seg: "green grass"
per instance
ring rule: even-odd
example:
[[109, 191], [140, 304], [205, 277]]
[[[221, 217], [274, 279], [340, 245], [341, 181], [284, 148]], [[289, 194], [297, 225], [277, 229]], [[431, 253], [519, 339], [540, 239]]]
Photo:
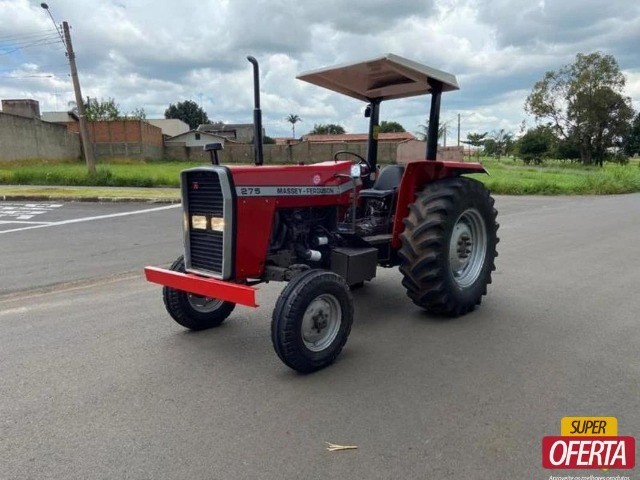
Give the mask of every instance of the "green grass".
[[[640, 192], [640, 165], [637, 159], [633, 159], [625, 166], [606, 164], [604, 168], [588, 167], [573, 163], [557, 161], [548, 161], [542, 166], [524, 166], [520, 160], [506, 159], [497, 160], [483, 158], [482, 162], [491, 174], [490, 176], [477, 174], [472, 176], [485, 183], [493, 193], [514, 195], [537, 194], [541, 195], [612, 194]], [[58, 162], [32, 160], [27, 162], [0, 163], [0, 185], [25, 185], [119, 187], [179, 187], [179, 171], [193, 166], [202, 165], [202, 162], [155, 161], [149, 162], [126, 159], [118, 159], [105, 164], [98, 164], [96, 175], [89, 175], [85, 165], [76, 161]]]
[[179, 172], [183, 169], [202, 164], [201, 163], [175, 162], [156, 162], [150, 163], [129, 161], [97, 165], [97, 172], [94, 176], [89, 174], [85, 165], [81, 164], [64, 162], [56, 163], [51, 162], [31, 163], [26, 165], [14, 164], [8, 165], [0, 164], [0, 184], [9, 185], [38, 185], [132, 187], [179, 187]]
[[483, 159], [482, 162], [491, 175], [472, 175], [486, 185], [494, 194], [525, 195], [531, 194], [546, 195], [585, 195], [618, 194], [636, 192], [640, 192], [640, 169], [635, 162], [625, 166], [606, 164], [603, 168], [597, 167], [585, 167], [579, 164], [556, 161], [551, 161], [542, 166], [523, 166], [519, 160], [505, 160]]

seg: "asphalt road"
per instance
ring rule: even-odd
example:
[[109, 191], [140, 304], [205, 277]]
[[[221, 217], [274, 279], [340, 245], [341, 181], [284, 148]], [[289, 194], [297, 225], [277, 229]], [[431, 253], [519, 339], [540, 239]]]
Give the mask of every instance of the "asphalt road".
[[[379, 277], [355, 294], [356, 320], [348, 343], [335, 366], [305, 377], [285, 368], [273, 353], [268, 333], [271, 311], [282, 286], [273, 283], [260, 288], [258, 309], [238, 308], [221, 328], [196, 334], [184, 331], [165, 314], [159, 287], [145, 283], [140, 272], [145, 264], [168, 264], [180, 253], [180, 208], [104, 217], [154, 208], [149, 205], [60, 204], [21, 222], [51, 223], [0, 223], [0, 326], [0, 479], [218, 479], [411, 478], [481, 479], [506, 478], [541, 479], [578, 472], [544, 470], [541, 466], [541, 438], [559, 434], [561, 416], [617, 416], [621, 436], [640, 434], [640, 254], [640, 195], [625, 196], [568, 198], [498, 197], [501, 243], [494, 281], [480, 309], [465, 317], [444, 321], [426, 316], [405, 297], [397, 270], [379, 270]], [[327, 453], [325, 442], [359, 446], [357, 450]], [[607, 473], [636, 477], [638, 469]]]

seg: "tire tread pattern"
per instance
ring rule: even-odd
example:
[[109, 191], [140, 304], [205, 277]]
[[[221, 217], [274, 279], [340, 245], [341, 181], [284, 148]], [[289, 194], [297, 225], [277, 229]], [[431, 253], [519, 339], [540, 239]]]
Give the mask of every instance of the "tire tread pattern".
[[[494, 207], [494, 200], [481, 182], [460, 176], [441, 180], [428, 184], [409, 207], [409, 214], [404, 220], [405, 229], [401, 235], [402, 246], [398, 253], [402, 261], [400, 270], [404, 277], [402, 283], [412, 301], [417, 305], [431, 313], [454, 317], [468, 313], [481, 303], [482, 296], [487, 293], [487, 284], [491, 284], [491, 272], [495, 270], [496, 245], [499, 241], [497, 234], [499, 225], [496, 221], [497, 211]], [[488, 243], [484, 268], [476, 281], [464, 295], [460, 293], [450, 277], [448, 262], [449, 234], [454, 222], [460, 212], [461, 205], [477, 208], [484, 215]]]
[[[278, 299], [273, 312], [271, 327], [271, 336], [274, 349], [278, 356], [285, 365], [301, 373], [310, 373], [333, 363], [345, 345], [351, 330], [353, 318], [353, 300], [350, 291], [343, 278], [333, 272], [317, 269], [305, 271], [292, 279], [284, 289]], [[322, 291], [335, 294], [340, 302], [342, 310], [342, 315], [340, 331], [334, 343], [320, 354], [305, 352], [306, 348], [302, 344], [300, 328], [302, 317], [310, 301]]]
[[[222, 324], [235, 308], [235, 304], [231, 302], [223, 302], [217, 310], [208, 313], [198, 312], [192, 308], [185, 292], [164, 286], [163, 291], [163, 298], [166, 309], [172, 318], [179, 324], [186, 328], [196, 331], [216, 327]], [[185, 272], [184, 258], [181, 255], [170, 267], [171, 270], [179, 272]]]

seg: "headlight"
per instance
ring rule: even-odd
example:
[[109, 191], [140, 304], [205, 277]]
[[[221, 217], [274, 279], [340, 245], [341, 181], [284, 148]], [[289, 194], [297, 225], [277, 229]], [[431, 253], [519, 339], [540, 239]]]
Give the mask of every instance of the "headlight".
[[207, 217], [203, 215], [193, 215], [191, 218], [191, 226], [193, 229], [200, 230], [206, 230], [207, 228]]
[[351, 177], [356, 178], [360, 178], [362, 174], [360, 164], [355, 164], [351, 166]]
[[211, 230], [217, 231], [221, 232], [224, 231], [224, 218], [214, 217], [210, 217], [211, 224], [210, 226]]
[[222, 232], [224, 231], [224, 218], [216, 217], [212, 216], [198, 215], [191, 215], [191, 228], [195, 230], [208, 230]]

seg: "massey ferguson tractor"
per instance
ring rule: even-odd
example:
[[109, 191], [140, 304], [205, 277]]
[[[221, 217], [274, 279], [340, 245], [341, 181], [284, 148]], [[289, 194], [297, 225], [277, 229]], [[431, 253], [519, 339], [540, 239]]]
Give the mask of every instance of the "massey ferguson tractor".
[[[164, 305], [172, 318], [187, 329], [200, 330], [221, 325], [238, 304], [256, 308], [256, 284], [273, 281], [288, 282], [278, 299], [272, 315], [271, 336], [276, 355], [290, 368], [307, 374], [331, 364], [343, 349], [351, 330], [355, 310], [350, 290], [374, 278], [378, 267], [399, 267], [408, 296], [418, 306], [435, 315], [456, 317], [472, 311], [481, 301], [491, 280], [498, 241], [495, 202], [481, 183], [462, 175], [486, 171], [480, 163], [437, 161], [436, 156], [441, 94], [459, 89], [455, 76], [391, 54], [370, 60], [303, 73], [297, 78], [365, 102], [369, 126], [366, 158], [349, 151], [339, 151], [327, 162], [292, 165], [263, 165], [262, 132], [258, 63], [252, 56], [254, 87], [255, 166], [218, 164], [219, 143], [207, 145], [213, 164], [181, 171], [184, 243], [184, 252], [169, 269], [146, 267], [146, 280], [163, 285]], [[377, 150], [381, 101], [431, 93], [431, 102], [425, 158], [402, 165], [391, 164], [379, 170]]]

